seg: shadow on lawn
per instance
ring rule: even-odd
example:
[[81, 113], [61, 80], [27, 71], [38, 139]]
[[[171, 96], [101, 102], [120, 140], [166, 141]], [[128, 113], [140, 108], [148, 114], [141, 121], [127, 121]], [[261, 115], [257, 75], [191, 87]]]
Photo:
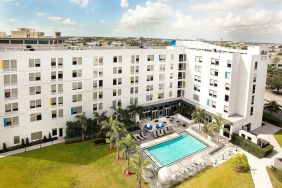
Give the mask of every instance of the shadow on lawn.
[[72, 144], [60, 144], [43, 148], [35, 150], [29, 151], [25, 153], [14, 155], [14, 157], [39, 159], [40, 160], [45, 160], [63, 163], [75, 164], [80, 165], [86, 165], [90, 163], [92, 163], [100, 159], [112, 154], [114, 151], [109, 151], [108, 146], [109, 145], [105, 145], [95, 146], [95, 144], [91, 141], [87, 141], [85, 142], [78, 143]]

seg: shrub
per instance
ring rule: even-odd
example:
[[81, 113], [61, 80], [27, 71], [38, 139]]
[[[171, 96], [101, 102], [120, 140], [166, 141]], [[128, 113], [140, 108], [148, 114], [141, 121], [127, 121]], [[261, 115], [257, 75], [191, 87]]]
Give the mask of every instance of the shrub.
[[25, 147], [25, 143], [23, 137], [21, 140], [21, 145], [23, 149]]
[[231, 142], [232, 143], [235, 145], [236, 145], [250, 153], [259, 158], [261, 158], [265, 157], [271, 153], [273, 149], [273, 146], [271, 145], [270, 144], [265, 147], [260, 147], [253, 143], [248, 140], [245, 139], [236, 134], [233, 133], [232, 135]]
[[29, 140], [30, 139], [26, 138], [26, 143], [25, 141], [27, 148], [29, 145]]
[[282, 181], [282, 170], [277, 168], [273, 166], [272, 165], [271, 169], [278, 181], [279, 180], [281, 183]]
[[50, 132], [49, 131], [48, 139], [51, 140], [52, 140], [52, 137]]
[[65, 141], [65, 143], [68, 144], [80, 142], [82, 141], [81, 135], [80, 137], [68, 138], [66, 136]]
[[[45, 135], [44, 134], [43, 141], [43, 142], [47, 142], [47, 139]], [[49, 140], [50, 140], [50, 139], [49, 138]]]
[[6, 143], [3, 143], [3, 152], [6, 152], [7, 150], [7, 148]]
[[272, 124], [277, 126], [282, 127], [282, 120], [272, 115], [268, 112], [264, 112], [263, 115], [263, 121], [265, 121]]
[[244, 154], [237, 154], [235, 155], [231, 158], [232, 164], [234, 171], [239, 172], [247, 172], [249, 170], [249, 166], [247, 158]]

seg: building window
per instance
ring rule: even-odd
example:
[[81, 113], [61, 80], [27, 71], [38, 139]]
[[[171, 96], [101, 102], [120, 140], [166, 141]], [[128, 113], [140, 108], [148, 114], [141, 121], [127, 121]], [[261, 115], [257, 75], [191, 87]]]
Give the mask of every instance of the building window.
[[29, 68], [41, 67], [39, 66], [41, 66], [40, 61], [40, 59], [29, 59]]
[[216, 80], [210, 79], [210, 86], [217, 87], [218, 85], [218, 81]]
[[213, 90], [210, 89], [209, 92], [209, 96], [214, 97], [216, 98], [217, 96], [217, 92]]
[[199, 82], [201, 82], [201, 76], [195, 75], [194, 76], [194, 81]]
[[15, 60], [3, 60], [3, 70], [6, 71], [16, 71], [17, 69], [17, 61]]
[[255, 70], [257, 70], [258, 64], [257, 60], [255, 63]]
[[10, 100], [19, 98], [18, 97], [18, 89], [14, 88], [15, 89], [6, 89], [4, 90], [5, 100]]
[[147, 55], [147, 61], [154, 61], [154, 55]]
[[194, 91], [196, 91], [200, 92], [200, 86], [196, 85], [194, 85]]
[[202, 56], [195, 56], [195, 62], [203, 63], [202, 62]]
[[211, 65], [219, 65], [219, 59], [211, 58]]
[[42, 131], [38, 132], [31, 133], [31, 140], [35, 140], [42, 139]]
[[153, 75], [147, 75], [147, 81], [153, 81]]
[[256, 85], [253, 85], [253, 88], [252, 93], [254, 94], [256, 90]]
[[154, 65], [147, 65], [147, 71], [154, 71]]
[[78, 90], [82, 89], [82, 82], [73, 82], [72, 85], [72, 90]]
[[160, 54], [159, 57], [159, 61], [161, 62], [165, 62], [166, 60], [166, 55], [164, 54]]
[[20, 136], [14, 136], [14, 143], [15, 145], [20, 143]]
[[4, 127], [12, 127], [18, 125], [19, 125], [19, 117], [17, 116], [14, 117], [4, 118]]
[[250, 110], [250, 116], [254, 115], [253, 114], [253, 105]]
[[72, 102], [81, 102], [82, 100], [82, 94], [74, 94], [76, 95], [72, 95]]
[[5, 112], [8, 113], [14, 112], [18, 112], [18, 103], [17, 102], [15, 103], [11, 103], [5, 104]]
[[94, 61], [93, 65], [95, 66], [99, 66], [97, 65], [102, 66], [103, 64], [103, 57], [94, 56]]
[[210, 69], [210, 75], [214, 76], [218, 76], [218, 70], [214, 69]]
[[186, 62], [186, 54], [179, 54], [179, 62]]
[[4, 86], [15, 85], [17, 84], [17, 74], [10, 74], [8, 75], [4, 75]]
[[193, 94], [193, 100], [200, 102], [199, 101], [199, 95]]
[[76, 114], [82, 113], [82, 106], [77, 106], [79, 107], [72, 107], [71, 110], [71, 115], [75, 115]]
[[164, 93], [158, 93], [158, 99], [163, 99], [164, 97]]
[[227, 63], [227, 67], [230, 68], [231, 68], [232, 64], [232, 62], [228, 60]]
[[255, 96], [253, 94], [251, 101], [252, 106], [254, 103]]
[[225, 90], [229, 91], [230, 89], [230, 84], [229, 83], [225, 83]]
[[229, 102], [229, 95], [225, 95], [225, 102]]
[[146, 95], [146, 101], [152, 101], [153, 99], [153, 95], [151, 93], [150, 95]]
[[82, 57], [73, 57], [72, 60], [72, 64], [75, 65], [81, 65], [82, 63]]
[[41, 73], [39, 72], [35, 72], [37, 73], [29, 73], [29, 81], [40, 81], [41, 79]]
[[225, 79], [231, 80], [230, 79], [231, 77], [231, 73], [229, 72], [225, 72]]
[[195, 65], [195, 72], [201, 73], [201, 66], [199, 66]]
[[113, 59], [113, 63], [121, 63], [122, 61], [122, 56], [114, 56]]
[[32, 86], [34, 87], [30, 87], [29, 90], [29, 94], [32, 95], [36, 95], [41, 94], [41, 86]]
[[82, 75], [82, 70], [81, 69], [79, 70], [73, 70], [72, 73], [72, 77], [74, 78], [83, 76]]
[[224, 106], [224, 112], [227, 113], [228, 113], [228, 106]]
[[53, 128], [55, 129], [52, 129], [52, 136], [57, 136], [57, 128]]
[[36, 108], [40, 108], [41, 106], [41, 99], [36, 99], [38, 100], [30, 100], [30, 109]]
[[33, 122], [42, 120], [42, 116], [41, 113], [33, 113], [35, 114], [30, 114], [30, 121]]

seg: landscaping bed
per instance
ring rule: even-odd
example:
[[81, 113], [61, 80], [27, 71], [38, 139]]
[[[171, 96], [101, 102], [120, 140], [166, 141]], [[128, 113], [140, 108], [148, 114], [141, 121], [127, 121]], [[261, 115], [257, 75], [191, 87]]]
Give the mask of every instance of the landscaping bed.
[[255, 156], [259, 158], [263, 158], [269, 155], [272, 151], [274, 147], [271, 145], [270, 144], [264, 147], [260, 147], [253, 143], [243, 138], [236, 134], [233, 134], [230, 142]]
[[263, 121], [270, 123], [277, 126], [282, 127], [282, 120], [272, 115], [270, 114], [272, 113], [266, 112], [264, 110], [263, 115]]

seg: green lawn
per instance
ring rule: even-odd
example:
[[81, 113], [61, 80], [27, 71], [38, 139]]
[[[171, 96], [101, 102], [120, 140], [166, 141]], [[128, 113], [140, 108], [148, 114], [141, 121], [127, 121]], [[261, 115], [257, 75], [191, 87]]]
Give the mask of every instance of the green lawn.
[[279, 143], [280, 147], [282, 147], [282, 128], [281, 130], [275, 133], [274, 136], [277, 142]]
[[115, 154], [114, 152], [109, 152], [107, 146], [94, 146], [93, 140], [88, 142], [80, 143], [68, 145], [62, 144], [57, 145], [20, 154], [3, 158], [0, 159], [0, 188], [37, 187], [85, 187], [98, 187], [96, 188], [107, 187], [118, 188], [135, 187], [136, 183], [136, 176], [126, 177], [123, 174], [126, 163], [125, 161], [120, 161], [118, 162], [114, 160]]
[[231, 161], [230, 160], [217, 167], [213, 168], [211, 168], [202, 172], [196, 176], [176, 187], [179, 188], [235, 188], [239, 187], [244, 188], [253, 188], [254, 186], [250, 172], [246, 173], [237, 173], [233, 170]]
[[282, 186], [282, 182], [281, 182], [276, 178], [274, 174], [271, 170], [271, 168], [267, 167], [267, 171], [271, 181], [273, 188], [281, 188]]

